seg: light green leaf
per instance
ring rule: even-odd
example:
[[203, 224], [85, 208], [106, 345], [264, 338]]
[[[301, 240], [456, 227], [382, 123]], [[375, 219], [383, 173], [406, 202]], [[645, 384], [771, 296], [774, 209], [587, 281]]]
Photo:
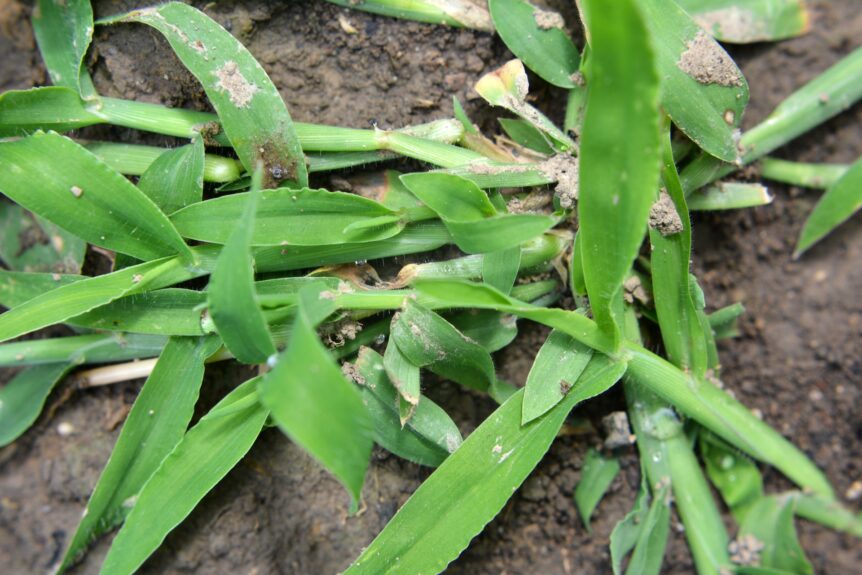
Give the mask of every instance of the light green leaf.
[[[252, 246], [272, 246], [295, 245], [309, 246], [376, 241], [394, 236], [403, 229], [404, 223], [397, 213], [372, 200], [354, 194], [311, 189], [293, 190], [283, 188], [261, 192], [250, 240]], [[248, 193], [240, 193], [216, 198], [192, 205], [173, 214], [171, 220], [183, 236], [210, 243], [225, 243], [233, 224], [242, 213]]]
[[155, 260], [134, 266], [109, 274], [85, 279], [61, 286], [31, 299], [0, 315], [0, 341], [5, 341], [50, 325], [60, 323], [124, 296], [156, 289], [184, 281], [203, 274], [203, 270], [189, 270], [183, 267], [176, 257]]
[[203, 193], [204, 169], [204, 145], [202, 137], [195, 137], [191, 144], [164, 152], [149, 166], [138, 181], [138, 188], [154, 201], [164, 213], [171, 214], [188, 205], [201, 202]]
[[656, 64], [662, 79], [661, 95], [662, 105], [678, 127], [693, 141], [706, 152], [727, 162], [735, 162], [739, 154], [737, 146], [738, 130], [749, 95], [747, 82], [731, 58], [715, 40], [695, 23], [689, 15], [676, 4], [655, 0], [644, 0], [639, 6], [652, 36], [656, 52]]
[[300, 306], [286, 350], [261, 383], [261, 400], [272, 412], [273, 419], [285, 434], [307, 451], [341, 482], [351, 495], [355, 507], [358, 503], [373, 444], [371, 420], [357, 389], [348, 382], [320, 341], [304, 310]]
[[11, 90], [0, 94], [0, 137], [9, 137], [24, 136], [39, 130], [51, 130], [62, 132], [105, 122], [102, 118], [85, 107], [76, 89], [59, 86], [53, 86], [19, 90]]
[[782, 496], [765, 496], [752, 506], [741, 525], [737, 540], [747, 539], [761, 543], [759, 566], [772, 569], [796, 575], [810, 575], [814, 572], [803, 551], [799, 543], [793, 521], [795, 500], [791, 494]]
[[146, 358], [158, 356], [168, 339], [160, 335], [116, 334], [94, 334], [56, 338], [50, 338], [22, 341], [0, 345], [0, 367], [14, 366], [41, 365], [55, 363], [70, 363], [75, 365], [91, 363], [102, 363]]
[[114, 539], [100, 572], [105, 575], [127, 575], [135, 572], [161, 544], [169, 532], [182, 522], [201, 500], [240, 460], [249, 450], [263, 428], [269, 412], [256, 401], [257, 377], [240, 385], [223, 399], [193, 427], [184, 436], [142, 488], [122, 528]]
[[261, 170], [257, 169], [253, 179], [252, 192], [242, 195], [245, 207], [220, 255], [212, 274], [207, 292], [210, 314], [226, 346], [240, 362], [251, 364], [264, 363], [276, 352], [272, 339], [261, 311], [254, 285], [254, 270], [250, 245], [258, 202]]
[[193, 259], [192, 253], [167, 218], [154, 203], [124, 177], [109, 168], [84, 148], [65, 137], [52, 133], [41, 133], [15, 141], [0, 143], [0, 191], [22, 206], [91, 243], [144, 260], [178, 254], [188, 261]]
[[247, 171], [252, 172], [261, 160], [264, 167], [264, 188], [270, 188], [286, 181], [296, 182], [301, 186], [307, 186], [307, 172], [304, 157], [289, 113], [277, 89], [261, 66], [241, 43], [209, 17], [191, 6], [176, 1], [154, 7], [142, 9], [101, 21], [99, 23], [140, 22], [153, 27], [164, 35], [179, 58], [202, 84], [227, 136]]
[[817, 204], [803, 227], [793, 257], [798, 257], [858, 211], [862, 206], [862, 159], [858, 159], [851, 167], [835, 184], [826, 191]]
[[460, 313], [447, 315], [446, 319], [460, 332], [480, 345], [490, 353], [498, 351], [509, 345], [518, 334], [516, 317], [490, 310], [468, 310]]
[[523, 406], [522, 423], [526, 424], [547, 412], [567, 395], [572, 387], [577, 387], [581, 375], [591, 358], [594, 351], [563, 332], [554, 330], [550, 334], [540, 349], [527, 377]]
[[764, 496], [763, 484], [760, 472], [754, 462], [745, 455], [732, 448], [721, 440], [710, 434], [704, 432], [700, 434], [700, 450], [706, 466], [706, 470], [712, 483], [717, 489], [728, 507], [738, 522], [742, 522], [750, 509]]
[[72, 366], [67, 363], [49, 363], [27, 368], [20, 372], [0, 389], [0, 447], [8, 445], [27, 430], [36, 420], [41, 412], [47, 398], [54, 386], [59, 382]]
[[641, 485], [632, 508], [626, 516], [617, 523], [611, 533], [609, 549], [611, 557], [612, 568], [614, 575], [621, 575], [623, 558], [636, 546], [643, 529], [647, 527], [645, 521], [648, 511], [649, 495], [645, 473], [642, 473]]
[[206, 338], [172, 338], [165, 347], [155, 367], [142, 388], [124, 424], [108, 462], [99, 479], [86, 507], [85, 512], [65, 553], [60, 571], [65, 570], [81, 555], [95, 538], [122, 522], [126, 515], [135, 505], [135, 498], [165, 458], [183, 438], [192, 416], [203, 378], [205, 360], [221, 346], [218, 337], [213, 336]]
[[505, 118], [498, 118], [498, 121], [508, 136], [516, 143], [539, 153], [550, 156], [556, 153], [555, 149], [548, 143], [548, 139], [540, 131], [524, 120]]
[[79, 273], [86, 250], [86, 242], [52, 223], [26, 211], [16, 204], [2, 202], [0, 206], [0, 257], [10, 269], [27, 272], [44, 272]]
[[580, 59], [577, 49], [565, 30], [565, 22], [560, 14], [534, 6], [522, 0], [489, 0], [488, 5], [496, 30], [508, 48], [532, 70], [544, 80], [560, 88], [572, 88], [576, 85], [571, 76], [578, 71]]
[[737, 321], [740, 316], [745, 313], [745, 307], [740, 303], [735, 303], [715, 311], [707, 316], [708, 323], [713, 332], [714, 340], [738, 337], [740, 333], [737, 325]]
[[625, 369], [625, 364], [610, 362], [605, 356], [597, 356], [585, 372], [583, 386], [569, 394], [566, 399], [543, 417], [525, 426], [520, 425], [523, 391], [517, 392], [482, 423], [446, 461], [418, 489], [344, 575], [386, 575], [422, 573], [428, 575], [439, 573], [466, 548], [469, 543], [503, 507], [507, 501], [545, 454], [569, 412], [578, 403], [602, 393], [617, 381]]
[[[420, 368], [411, 362], [400, 350], [393, 337], [388, 341], [383, 359], [383, 363], [387, 376], [398, 392], [399, 398], [399, 406], [402, 399], [414, 407], [420, 402]], [[402, 426], [409, 417], [402, 412], [401, 417]], [[392, 321], [397, 322], [397, 318]]]
[[620, 470], [620, 465], [617, 457], [605, 458], [594, 449], [589, 449], [581, 473], [581, 478], [574, 492], [574, 500], [579, 513], [588, 531], [590, 531], [590, 518], [594, 510], [605, 494]]
[[462, 437], [456, 425], [442, 408], [426, 397], [422, 397], [409, 420], [402, 426], [397, 405], [398, 393], [383, 368], [384, 359], [370, 348], [362, 347], [354, 368], [360, 377], [353, 376], [362, 394], [363, 401], [371, 416], [374, 432], [374, 440], [387, 450], [405, 459], [435, 468], [462, 444]]
[[747, 0], [743, 3], [739, 0], [677, 0], [677, 3], [691, 15], [697, 23], [720, 41], [732, 43], [747, 43], [782, 40], [807, 33], [810, 26], [810, 16], [804, 0]]
[[443, 377], [481, 391], [485, 391], [494, 386], [496, 380], [493, 362], [489, 353], [477, 343], [469, 340], [447, 321], [434, 312], [415, 302], [408, 299], [402, 311], [393, 318], [391, 337], [408, 361], [419, 367], [426, 367]]
[[599, 326], [617, 348], [621, 339], [617, 325], [622, 298], [621, 288], [642, 243], [659, 176], [660, 148], [658, 117], [658, 93], [659, 79], [646, 23], [640, 16], [642, 2], [623, 1], [610, 4], [591, 0], [585, 2], [591, 50], [587, 64], [588, 98], [581, 140], [578, 213], [580, 225], [578, 233], [585, 279], [594, 315]]
[[62, 2], [54, 0], [39, 0], [32, 19], [33, 29], [39, 48], [52, 82], [56, 86], [68, 87], [86, 99], [96, 96], [92, 80], [83, 64], [83, 60], [92, 39], [93, 29], [93, 13], [89, 0], [66, 0]]
[[626, 570], [626, 575], [659, 575], [665, 552], [670, 525], [670, 518], [669, 485], [663, 485], [653, 493], [652, 501], [644, 519], [642, 528], [639, 530], [636, 544]]
[[141, 334], [157, 334], [179, 336], [199, 336], [213, 330], [201, 308], [206, 304], [207, 298], [205, 293], [187, 289], [167, 288], [123, 297], [86, 313], [66, 320], [67, 324], [93, 329], [131, 332]]
[[731, 182], [719, 182], [714, 185], [705, 187], [692, 193], [688, 198], [688, 206], [693, 211], [710, 211], [747, 208], [771, 204], [773, 198], [766, 187], [760, 184], [737, 183]]
[[795, 501], [795, 512], [797, 516], [819, 523], [832, 529], [843, 531], [851, 534], [858, 538], [862, 538], [862, 513], [852, 511], [838, 501], [820, 496], [801, 492], [794, 493]]
[[484, 282], [506, 294], [510, 292], [517, 278], [521, 262], [521, 246], [513, 246], [513, 247], [493, 252], [486, 253], [483, 258], [482, 277]]

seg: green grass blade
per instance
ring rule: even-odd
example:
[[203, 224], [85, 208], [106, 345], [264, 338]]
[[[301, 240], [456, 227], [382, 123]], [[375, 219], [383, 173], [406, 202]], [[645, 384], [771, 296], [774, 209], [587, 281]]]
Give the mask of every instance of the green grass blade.
[[798, 257], [848, 219], [862, 207], [862, 157], [850, 167], [844, 176], [825, 192], [806, 221], [800, 234], [793, 257]]
[[464, 312], [452, 314], [445, 317], [457, 330], [477, 343], [490, 353], [498, 351], [509, 345], [518, 334], [516, 317], [489, 310], [471, 310]]
[[748, 86], [744, 77], [731, 58], [717, 42], [697, 25], [688, 14], [676, 5], [656, 0], [648, 0], [640, 4], [655, 44], [657, 66], [662, 79], [662, 105], [675, 123], [688, 137], [709, 154], [728, 162], [735, 162], [739, 154], [737, 147], [738, 130], [749, 95]]
[[22, 206], [91, 243], [144, 260], [178, 254], [190, 262], [193, 258], [192, 253], [167, 218], [154, 203], [124, 177], [112, 170], [79, 145], [60, 135], [48, 133], [0, 144], [0, 191]]
[[683, 413], [744, 452], [775, 467], [800, 486], [829, 498], [834, 498], [833, 489], [824, 475], [806, 455], [765, 423], [752, 415], [750, 411], [723, 391], [707, 381], [700, 380], [682, 372], [664, 360], [635, 344], [625, 344], [630, 354], [628, 376], [649, 389]]
[[496, 380], [493, 362], [489, 353], [477, 343], [468, 340], [450, 323], [437, 314], [416, 302], [407, 299], [403, 310], [394, 318], [390, 337], [410, 363], [420, 367], [426, 367], [441, 376], [471, 388], [486, 391], [494, 386]]
[[259, 303], [254, 287], [254, 266], [250, 246], [258, 203], [261, 172], [259, 168], [252, 183], [252, 192], [243, 195], [244, 209], [219, 256], [218, 261], [210, 279], [208, 291], [209, 312], [226, 346], [240, 362], [251, 364], [265, 363], [276, 351]]
[[101, 569], [101, 574], [120, 575], [132, 574], [157, 549], [169, 532], [179, 525], [201, 500], [240, 460], [248, 451], [260, 433], [268, 415], [268, 411], [255, 400], [257, 379], [252, 379], [242, 384], [223, 399], [188, 432], [164, 460], [142, 488], [122, 528], [114, 539]]
[[464, 251], [470, 253], [487, 253], [514, 247], [541, 234], [557, 222], [554, 217], [528, 214], [512, 214], [498, 213], [486, 194], [472, 182], [462, 177], [441, 173], [417, 173], [402, 176], [401, 180], [408, 189], [427, 206], [436, 212], [450, 231], [456, 244]]
[[384, 359], [370, 348], [362, 347], [356, 362], [353, 378], [359, 386], [364, 402], [373, 422], [375, 442], [400, 457], [426, 466], [437, 467], [460, 446], [463, 440], [457, 426], [441, 408], [425, 396], [420, 400], [411, 418], [402, 426], [397, 406], [398, 392], [383, 368]]
[[[187, 150], [187, 147], [171, 150], [159, 147], [109, 142], [90, 142], [83, 144], [87, 149], [114, 170], [126, 175], [144, 175], [154, 163], [164, 155], [164, 163], [170, 158], [179, 163], [179, 150]], [[228, 182], [232, 183], [240, 179], [242, 166], [238, 160], [212, 154], [203, 154], [203, 180], [207, 182], [222, 183]], [[197, 173], [196, 152], [186, 151], [186, 154], [191, 154], [191, 164], [184, 164], [194, 168], [193, 172]], [[244, 188], [250, 187], [250, 178], [246, 178]], [[181, 171], [175, 173], [174, 177], [185, 177]], [[167, 196], [166, 192], [159, 190], [158, 197]], [[196, 201], [200, 200], [195, 193]], [[143, 188], [139, 180], [139, 187]], [[198, 140], [196, 135], [193, 139]]]
[[51, 130], [62, 132], [105, 122], [102, 118], [85, 107], [76, 90], [61, 86], [52, 86], [17, 91], [11, 90], [0, 94], [0, 137], [12, 137], [28, 135], [38, 130]]
[[173, 2], [113, 17], [100, 23], [139, 22], [151, 26], [163, 34], [179, 58], [202, 84], [210, 101], [217, 112], [223, 129], [247, 171], [252, 172], [260, 160], [264, 166], [264, 187], [271, 188], [285, 181], [295, 182], [302, 186], [307, 186], [307, 173], [304, 157], [288, 111], [274, 84], [248, 50], [228, 32], [200, 11], [186, 4]]
[[556, 153], [553, 147], [549, 144], [547, 139], [542, 133], [527, 122], [523, 120], [507, 118], [498, 118], [498, 121], [508, 137], [516, 143], [539, 153], [550, 156]]
[[520, 426], [523, 392], [517, 392], [482, 423], [446, 461], [419, 488], [344, 575], [439, 573], [466, 548], [469, 543], [499, 511], [544, 455], [571, 409], [580, 402], [602, 393], [617, 381], [625, 369], [625, 364], [609, 362], [605, 357], [596, 357], [585, 372], [583, 384], [543, 417], [525, 426]]
[[36, 420], [41, 412], [47, 398], [53, 388], [64, 376], [72, 366], [67, 363], [48, 363], [27, 368], [20, 372], [0, 389], [0, 448], [8, 445], [26, 431]]
[[[397, 213], [372, 200], [355, 194], [312, 189], [292, 190], [284, 188], [260, 192], [259, 203], [250, 236], [252, 246], [278, 246], [289, 245], [318, 246], [332, 244], [369, 242], [393, 237], [403, 229], [404, 223]], [[184, 237], [212, 243], [226, 243], [234, 222], [242, 215], [248, 192], [215, 198], [189, 206], [173, 214], [170, 219]], [[389, 223], [375, 224], [385, 217], [390, 217]]]
[[32, 19], [33, 29], [39, 48], [52, 82], [56, 86], [68, 87], [84, 98], [91, 98], [97, 96], [92, 81], [82, 61], [92, 40], [93, 28], [93, 12], [89, 0], [67, 0], [63, 3], [52, 0], [39, 0]]
[[653, 528], [645, 523], [649, 509], [648, 504], [649, 494], [645, 474], [642, 472], [641, 484], [633, 506], [627, 515], [617, 523], [611, 533], [609, 549], [611, 557], [611, 564], [614, 575], [621, 575], [623, 559], [636, 545], [643, 530]]
[[757, 164], [761, 177], [771, 180], [785, 183], [796, 186], [825, 189], [830, 187], [846, 174], [850, 166], [846, 164], [827, 164], [794, 162], [772, 157], [765, 157]]
[[575, 84], [571, 76], [578, 70], [580, 59], [577, 49], [567, 34], [562, 16], [555, 12], [540, 9], [522, 0], [489, 0], [488, 7], [497, 32], [511, 52], [539, 76], [546, 81], [561, 88], [573, 88]]
[[[400, 403], [402, 399], [412, 406], [416, 406], [420, 400], [420, 367], [411, 362], [400, 350], [393, 337], [389, 339], [383, 358], [383, 364], [388, 378], [397, 391], [399, 397], [396, 403]], [[402, 426], [409, 417], [410, 413], [405, 415], [402, 411], [401, 416]]]
[[669, 485], [662, 485], [654, 492], [651, 504], [643, 519], [643, 527], [638, 531], [633, 553], [626, 569], [626, 575], [656, 575], [660, 573], [670, 528], [670, 518]]
[[163, 153], [149, 166], [138, 181], [138, 188], [148, 196], [168, 215], [182, 208], [202, 201], [203, 191], [205, 157], [203, 139], [199, 137], [193, 139], [192, 143]]
[[506, 294], [510, 292], [517, 278], [521, 264], [521, 246], [512, 247], [484, 254], [482, 261], [482, 277], [484, 282]]
[[587, 72], [589, 90], [580, 150], [579, 240], [586, 285], [598, 325], [611, 339], [615, 348], [619, 345], [618, 308], [622, 301], [621, 288], [644, 237], [659, 175], [659, 149], [658, 98], [659, 80], [646, 24], [633, 1], [616, 2], [610, 5], [591, 0], [586, 2], [591, 51]]
[[272, 417], [282, 431], [323, 465], [348, 491], [355, 505], [359, 502], [360, 495], [373, 444], [371, 420], [357, 389], [347, 381], [329, 353], [320, 341], [302, 306], [296, 317], [287, 347], [273, 368], [261, 382], [261, 400], [272, 412]]
[[352, 0], [326, 0], [332, 3], [349, 8], [388, 16], [437, 24], [446, 24], [451, 26], [471, 28], [493, 33], [494, 27], [486, 8], [480, 3], [473, 2], [469, 0], [364, 0], [358, 3]]
[[221, 346], [217, 336], [206, 338], [171, 338], [165, 347], [153, 371], [147, 379], [127, 417], [108, 462], [101, 475], [87, 504], [85, 512], [67, 549], [59, 571], [66, 570], [95, 538], [122, 522], [128, 511], [136, 505], [134, 499], [165, 458], [181, 440], [192, 417], [203, 378], [205, 360]]
[[579, 379], [593, 355], [593, 350], [563, 332], [554, 330], [550, 334], [540, 349], [527, 377], [523, 402], [522, 424], [526, 424], [544, 414], [565, 398], [571, 388], [579, 385]]
[[176, 257], [157, 260], [126, 268], [120, 271], [105, 275], [86, 279], [62, 286], [31, 299], [0, 315], [0, 341], [5, 341], [50, 325], [60, 323], [124, 296], [155, 289], [190, 279], [204, 273], [199, 270], [186, 270]]
[[594, 510], [607, 491], [620, 470], [620, 465], [617, 457], [606, 458], [594, 449], [589, 449], [581, 471], [581, 478], [574, 492], [574, 501], [580, 515], [588, 531], [590, 531], [590, 518]]
[[650, 258], [652, 276], [652, 291], [664, 346], [668, 357], [672, 363], [685, 370], [691, 370], [697, 377], [703, 377], [707, 368], [706, 337], [698, 320], [698, 313], [690, 290], [691, 226], [686, 200], [678, 178], [670, 145], [670, 135], [667, 131], [664, 136], [662, 177], [667, 190], [661, 193], [660, 198], [651, 211], [649, 236], [651, 245]]
[[807, 33], [810, 26], [810, 17], [804, 0], [747, 0], [743, 2], [736, 0], [677, 0], [678, 4], [690, 14], [698, 24], [720, 41], [732, 43], [748, 43], [780, 40], [797, 36]]
[[0, 367], [6, 367], [49, 364], [56, 363], [71, 363], [75, 365], [131, 360], [158, 356], [167, 341], [166, 337], [160, 335], [116, 334], [97, 334], [30, 340], [0, 345]]
[[794, 494], [796, 507], [795, 512], [797, 516], [819, 523], [833, 529], [843, 531], [862, 539], [862, 513], [852, 511], [837, 501], [810, 494], [798, 492]]
[[86, 250], [86, 244], [83, 240], [50, 222], [26, 211], [18, 205], [4, 202], [0, 206], [0, 259], [12, 270], [27, 272], [79, 273]]
[[213, 329], [200, 309], [206, 304], [207, 298], [205, 293], [185, 289], [167, 288], [123, 297], [86, 313], [69, 319], [65, 323], [76, 326], [99, 330], [120, 331], [142, 334], [157, 334], [173, 336], [200, 336]]
[[749, 511], [764, 495], [762, 477], [754, 462], [713, 435], [702, 432], [700, 436], [700, 449], [709, 478], [721, 495], [737, 522], [742, 522]]
[[720, 309], [708, 315], [707, 319], [715, 340], [737, 337], [740, 335], [737, 324], [737, 320], [745, 311], [744, 306], [740, 303], [735, 303]]
[[719, 182], [714, 185], [705, 187], [692, 193], [687, 199], [688, 207], [693, 211], [710, 211], [748, 208], [771, 204], [773, 198], [766, 187], [760, 184], [737, 183], [731, 182]]
[[813, 568], [806, 558], [798, 540], [793, 522], [795, 499], [792, 495], [773, 496], [762, 497], [746, 515], [741, 525], [737, 541], [747, 538], [755, 540], [761, 544], [759, 567], [797, 575], [813, 575]]

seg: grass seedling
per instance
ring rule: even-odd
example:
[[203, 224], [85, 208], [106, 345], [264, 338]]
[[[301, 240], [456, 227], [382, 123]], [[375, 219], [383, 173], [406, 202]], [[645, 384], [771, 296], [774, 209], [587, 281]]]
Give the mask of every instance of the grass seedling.
[[[621, 382], [641, 463], [642, 487], [633, 509], [612, 531], [610, 549], [614, 573], [659, 573], [674, 511], [680, 516], [698, 573], [811, 573], [792, 524], [796, 515], [859, 535], [861, 520], [838, 501], [827, 478], [805, 454], [722, 389], [715, 340], [735, 336], [740, 303], [707, 314], [703, 293], [691, 271], [691, 210], [723, 210], [765, 205], [772, 199], [763, 184], [717, 181], [757, 159], [764, 178], [828, 189], [801, 233], [798, 255], [859, 209], [862, 167], [795, 164], [764, 156], [862, 98], [859, 49], [791, 96], [762, 125], [738, 134], [749, 86], [718, 41], [747, 42], [784, 38], [805, 32], [808, 13], [795, 0], [656, 2], [581, 0], [578, 5], [588, 42], [579, 52], [562, 17], [520, 0], [437, 2], [334, 2], [382, 14], [496, 32], [518, 59], [477, 80], [476, 91], [492, 105], [518, 116], [499, 119], [510, 140], [485, 138], [456, 101], [456, 118], [393, 130], [368, 130], [294, 123], [273, 83], [245, 46], [201, 11], [173, 2], [104, 19], [96, 25], [144, 24], [157, 30], [201, 83], [216, 113], [190, 111], [100, 96], [83, 62], [93, 36], [93, 13], [86, 0], [43, 1], [33, 24], [54, 86], [0, 94], [0, 191], [12, 201], [0, 210], [0, 306], [0, 366], [25, 368], [0, 390], [0, 444], [8, 445], [33, 425], [54, 386], [69, 374], [82, 388], [147, 378], [56, 570], [71, 568], [97, 538], [118, 527], [101, 572], [134, 573], [251, 448], [266, 425], [276, 426], [339, 481], [358, 510], [373, 444], [434, 471], [345, 573], [441, 573], [500, 510], [543, 457], [574, 408]], [[500, 406], [465, 439], [443, 406], [425, 396], [435, 378], [487, 395]], [[505, 352], [524, 320], [552, 327], [524, 383], [499, 379], [492, 353]], [[615, 452], [626, 442], [590, 452], [573, 499], [586, 525], [621, 466]], [[257, 368], [258, 375], [238, 385], [189, 428], [207, 364], [229, 360]], [[309, 174], [392, 160], [400, 156], [420, 161], [428, 170], [375, 172], [355, 181], [358, 193], [309, 187]], [[184, 145], [169, 149], [64, 136], [100, 123], [180, 137]], [[528, 102], [527, 69], [568, 95], [563, 130]], [[756, 461], [776, 468], [800, 489], [780, 495], [764, 494]], [[83, 260], [97, 250], [112, 257], [113, 270], [97, 276], [81, 276]], [[74, 327], [78, 336], [11, 341], [54, 324]], [[31, 227], [54, 240], [40, 249], [9, 242]], [[714, 484], [739, 528], [728, 534], [709, 485]], [[757, 561], [743, 561], [742, 545], [759, 546]], [[395, 270], [388, 258], [406, 257]]]

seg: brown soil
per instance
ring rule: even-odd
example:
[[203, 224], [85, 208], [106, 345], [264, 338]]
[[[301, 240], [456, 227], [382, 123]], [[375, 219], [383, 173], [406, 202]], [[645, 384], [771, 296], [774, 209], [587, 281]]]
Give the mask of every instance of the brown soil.
[[[862, 219], [854, 219], [796, 263], [790, 257], [795, 238], [818, 193], [774, 185], [775, 204], [761, 209], [696, 218], [694, 260], [712, 309], [741, 299], [747, 306], [742, 338], [721, 344], [724, 383], [744, 402], [813, 457], [841, 493], [862, 476], [862, 359], [859, 343], [862, 332]], [[510, 57], [499, 41], [485, 34], [392, 20], [337, 8], [321, 1], [251, 2], [210, 4], [207, 11], [247, 44], [276, 82], [295, 119], [361, 127], [373, 121], [386, 128], [450, 116], [452, 94], [457, 94], [480, 124], [493, 129], [492, 114], [471, 95], [471, 82]], [[334, 573], [343, 569], [374, 536], [429, 472], [377, 451], [363, 496], [367, 509], [358, 517], [347, 517], [348, 497], [335, 481], [276, 430], [268, 430], [247, 457], [168, 540], [143, 571], [157, 573]], [[54, 563], [68, 541], [117, 434], [116, 422], [134, 399], [139, 383], [76, 393], [14, 445], [0, 452], [0, 562], [7, 573], [40, 573]], [[591, 535], [577, 518], [571, 497], [587, 448], [602, 441], [597, 432], [561, 437], [519, 493], [447, 573], [570, 574], [609, 573], [608, 536], [613, 526], [630, 508], [638, 482], [638, 464], [633, 449], [623, 454], [623, 470], [595, 514]], [[813, 1], [813, 33], [789, 42], [732, 49], [752, 87], [746, 126], [763, 118], [785, 95], [861, 44], [862, 14], [853, 0]], [[157, 34], [146, 27], [126, 25], [99, 31], [90, 65], [101, 94], [205, 109], [204, 93]], [[27, 20], [31, 8], [14, 0], [0, 0], [0, 90], [38, 85], [46, 81]], [[780, 153], [787, 158], [810, 161], [851, 161], [862, 154], [862, 107], [856, 107]], [[862, 544], [852, 538], [800, 521], [803, 544], [818, 573], [851, 573], [862, 563]], [[546, 330], [525, 324], [515, 345], [497, 358], [502, 377], [522, 383]], [[494, 407], [486, 400], [444, 384], [432, 393], [453, 413], [467, 434]], [[247, 375], [241, 367], [209, 369], [203, 404], [210, 403], [229, 383]], [[683, 537], [676, 535], [664, 563], [668, 574], [693, 572]], [[577, 410], [597, 427], [602, 416], [624, 405], [615, 391]], [[532, 81], [539, 107], [559, 120], [561, 95]], [[111, 538], [102, 539], [75, 572], [96, 573]], [[139, 6], [136, 2], [96, 2], [97, 17]], [[779, 474], [766, 470], [767, 488], [774, 491], [788, 487]], [[129, 130], [102, 132], [127, 141], [143, 138]], [[347, 34], [336, 19], [342, 12], [359, 33]], [[62, 437], [57, 431], [59, 423], [69, 423], [74, 433]], [[144, 142], [170, 142], [159, 136], [144, 136]], [[575, 22], [570, 5], [565, 7], [567, 22]]]

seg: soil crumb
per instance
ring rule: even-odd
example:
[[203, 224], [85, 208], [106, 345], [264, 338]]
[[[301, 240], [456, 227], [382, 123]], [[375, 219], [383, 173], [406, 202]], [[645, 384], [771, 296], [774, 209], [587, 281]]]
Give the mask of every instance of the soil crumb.
[[536, 7], [535, 6], [533, 16], [536, 24], [541, 30], [559, 29], [563, 29], [565, 25], [562, 15], [552, 10], [546, 10]]
[[686, 51], [682, 53], [677, 65], [682, 71], [702, 84], [717, 84], [723, 86], [743, 86], [742, 76], [733, 61], [727, 53], [704, 31], [700, 30], [689, 43]]
[[246, 108], [252, 100], [255, 94], [259, 89], [255, 84], [248, 82], [239, 70], [235, 61], [228, 61], [215, 73], [219, 80], [218, 87], [223, 91], [227, 93], [232, 103], [239, 108]]
[[561, 207], [567, 209], [571, 209], [574, 205], [578, 197], [579, 175], [579, 169], [577, 159], [569, 154], [557, 154], [542, 163], [539, 169], [543, 176], [557, 182], [555, 189], [555, 194], [559, 199]]
[[601, 422], [606, 435], [604, 442], [604, 447], [608, 449], [614, 449], [622, 447], [626, 447], [634, 443], [636, 437], [632, 434], [627, 415], [625, 411], [615, 411], [602, 418]]
[[683, 223], [672, 199], [666, 191], [662, 189], [659, 199], [655, 202], [651, 208], [649, 216], [649, 226], [654, 229], [660, 232], [662, 236], [672, 235], [681, 232], [684, 228]]
[[765, 544], [751, 534], [747, 534], [739, 537], [729, 544], [728, 549], [731, 561], [738, 565], [747, 566], [756, 566], [760, 564], [760, 554]]
[[695, 21], [708, 32], [717, 34], [724, 39], [745, 43], [768, 39], [768, 32], [762, 22], [758, 20], [751, 11], [735, 6], [706, 12], [693, 16]]

